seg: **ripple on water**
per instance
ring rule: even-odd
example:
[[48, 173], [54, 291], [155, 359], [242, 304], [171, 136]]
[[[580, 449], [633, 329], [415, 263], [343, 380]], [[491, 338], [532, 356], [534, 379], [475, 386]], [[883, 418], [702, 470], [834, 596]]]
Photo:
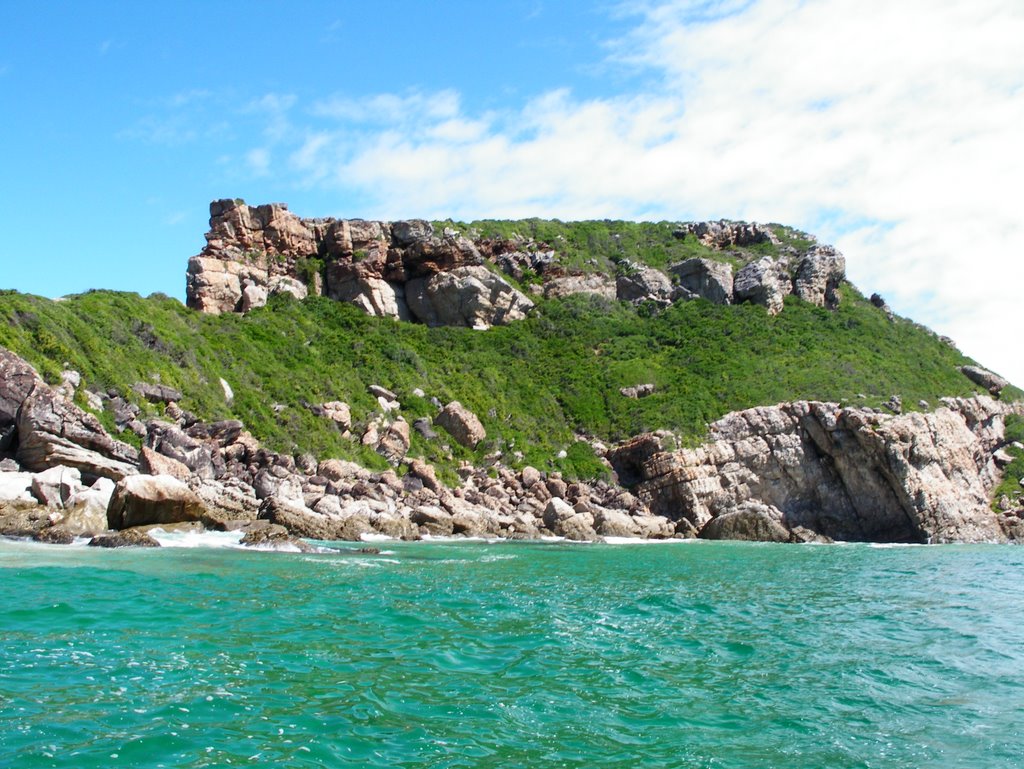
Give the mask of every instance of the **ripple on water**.
[[4, 632], [0, 636], [0, 765], [13, 767], [220, 766], [237, 765], [412, 767], [600, 766], [619, 767], [1017, 767], [1024, 747], [1016, 706], [1024, 702], [1022, 551], [999, 547], [913, 548], [751, 546], [711, 543], [664, 547], [437, 541], [426, 544], [389, 543], [386, 555], [360, 554], [343, 547], [317, 555], [260, 554], [226, 548], [114, 553], [0, 544]]

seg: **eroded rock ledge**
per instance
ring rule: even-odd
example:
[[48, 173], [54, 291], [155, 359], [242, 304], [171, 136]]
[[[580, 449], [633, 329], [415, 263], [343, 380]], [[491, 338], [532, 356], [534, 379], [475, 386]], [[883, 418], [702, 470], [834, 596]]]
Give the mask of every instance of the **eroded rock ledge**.
[[[449, 228], [438, 234], [431, 223], [420, 219], [391, 222], [327, 218], [301, 219], [280, 203], [252, 206], [234, 199], [211, 202], [210, 226], [204, 251], [190, 259], [187, 274], [187, 305], [206, 313], [245, 312], [265, 304], [271, 294], [287, 293], [301, 299], [311, 293], [353, 303], [370, 314], [436, 325], [453, 325], [483, 328], [522, 319], [534, 302], [499, 273], [520, 281], [528, 271], [542, 280], [531, 289], [550, 298], [585, 292], [623, 301], [664, 303], [701, 298], [721, 305], [748, 301], [764, 305], [772, 315], [782, 310], [784, 296], [793, 294], [820, 306], [835, 307], [840, 302], [839, 287], [845, 276], [845, 258], [829, 246], [814, 245], [804, 253], [782, 252], [779, 258], [760, 257], [737, 270], [723, 260], [695, 258], [670, 266], [667, 273], [623, 260], [615, 275], [565, 269], [555, 248], [525, 239], [472, 239]], [[770, 228], [752, 224], [722, 221], [683, 225], [673, 233], [677, 238], [694, 237], [710, 249], [722, 250], [778, 241]]]

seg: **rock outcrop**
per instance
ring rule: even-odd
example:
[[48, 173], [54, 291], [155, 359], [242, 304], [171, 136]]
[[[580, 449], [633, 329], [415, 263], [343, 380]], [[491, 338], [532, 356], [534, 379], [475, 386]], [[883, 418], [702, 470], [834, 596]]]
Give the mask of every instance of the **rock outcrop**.
[[213, 202], [206, 248], [190, 260], [187, 276], [188, 306], [207, 313], [244, 312], [263, 306], [271, 295], [286, 293], [300, 299], [311, 293], [355, 304], [370, 314], [439, 325], [491, 326], [522, 318], [533, 303], [498, 275], [487, 270], [474, 242], [451, 230], [437, 235], [428, 221], [416, 220], [392, 222], [334, 219], [302, 219], [290, 212], [283, 203], [250, 207], [241, 201], [223, 200]]
[[438, 234], [431, 223], [420, 219], [391, 222], [351, 219], [302, 219], [279, 203], [251, 207], [236, 199], [211, 202], [207, 246], [190, 260], [187, 275], [188, 306], [207, 313], [248, 312], [261, 307], [276, 293], [301, 299], [312, 293], [351, 303], [371, 315], [424, 323], [484, 328], [521, 319], [534, 307], [532, 301], [497, 272], [531, 282], [530, 290], [549, 299], [583, 293], [630, 302], [666, 305], [674, 301], [702, 298], [720, 305], [748, 301], [764, 305], [772, 315], [782, 310], [782, 299], [791, 292], [819, 306], [835, 307], [839, 300], [838, 287], [846, 274], [843, 256], [830, 247], [814, 245], [803, 255], [792, 246], [783, 246], [770, 226], [725, 221], [682, 224], [673, 234], [679, 238], [693, 237], [712, 250], [730, 250], [732, 260], [749, 261], [752, 247], [769, 242], [777, 254], [746, 263], [734, 276], [731, 265], [722, 260], [695, 258], [670, 267], [669, 273], [621, 258], [616, 276], [590, 270], [599, 266], [567, 268], [556, 248], [515, 235], [507, 239], [471, 238], [447, 228]]
[[887, 416], [871, 410], [813, 402], [789, 403], [732, 413], [711, 426], [711, 441], [698, 449], [655, 453], [644, 460], [638, 494], [655, 513], [687, 521], [705, 536], [780, 539], [783, 528], [796, 540], [805, 532], [833, 539], [902, 542], [972, 542], [1005, 540], [1005, 535], [989, 505], [989, 495], [999, 475], [993, 456], [1002, 441], [1005, 406], [981, 396], [969, 399], [950, 399], [936, 412]]

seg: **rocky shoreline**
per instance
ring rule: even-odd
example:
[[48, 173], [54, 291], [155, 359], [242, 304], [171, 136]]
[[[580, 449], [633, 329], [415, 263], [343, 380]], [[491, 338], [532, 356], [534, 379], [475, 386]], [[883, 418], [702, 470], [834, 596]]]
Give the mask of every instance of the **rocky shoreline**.
[[[396, 395], [378, 387], [382, 416], [363, 435], [395, 468], [375, 473], [351, 462], [267, 451], [236, 419], [205, 424], [181, 409], [173, 389], [139, 383], [138, 394], [163, 406], [164, 418], [141, 421], [125, 401], [92, 397], [141, 437], [141, 450], [113, 438], [94, 415], [73, 403], [77, 377], [68, 371], [61, 387], [48, 386], [27, 362], [0, 347], [0, 534], [63, 544], [88, 536], [96, 546], [154, 545], [148, 527], [182, 525], [242, 533], [242, 545], [303, 549], [302, 540], [360, 540], [377, 535], [412, 541], [426, 536], [597, 541], [604, 537], [745, 539], [784, 542], [872, 541], [887, 542], [1003, 542], [1024, 539], [1023, 510], [992, 511], [989, 499], [1006, 463], [1004, 419], [1021, 408], [984, 396], [948, 400], [932, 412], [900, 414], [814, 402], [786, 403], [731, 413], [711, 426], [708, 442], [696, 448], [665, 451], [657, 435], [643, 435], [604, 451], [616, 481], [572, 482], [531, 467], [460, 467], [458, 486], [441, 483], [432, 465], [408, 456], [410, 426], [400, 417], [382, 418], [397, 405]], [[482, 428], [474, 415], [455, 403], [440, 407], [433, 424], [467, 446], [479, 440]], [[328, 418], [345, 419], [346, 405], [339, 402], [321, 406]]]

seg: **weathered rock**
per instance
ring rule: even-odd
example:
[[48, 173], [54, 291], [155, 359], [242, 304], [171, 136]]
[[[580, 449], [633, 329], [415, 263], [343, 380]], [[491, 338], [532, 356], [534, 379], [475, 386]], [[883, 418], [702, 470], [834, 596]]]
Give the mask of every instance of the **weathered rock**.
[[[201, 478], [210, 479], [218, 477], [223, 469], [223, 460], [216, 450], [217, 446], [210, 439], [204, 440], [193, 437], [176, 425], [152, 419], [148, 424], [147, 433], [147, 444], [152, 450], [185, 466], [193, 474]], [[157, 468], [170, 470], [177, 465], [163, 465], [150, 456], [147, 462], [152, 469], [154, 460]], [[173, 475], [181, 471], [167, 473]]]
[[57, 465], [64, 465], [77, 468], [88, 481], [100, 476], [116, 480], [137, 472], [138, 452], [130, 446], [110, 437], [94, 415], [84, 411], [59, 395], [46, 385], [39, 383], [24, 400], [18, 413], [17, 427], [19, 436], [17, 458], [22, 467], [38, 472]]
[[447, 431], [460, 445], [470, 448], [475, 448], [480, 441], [486, 438], [486, 431], [477, 416], [471, 411], [462, 406], [460, 402], [454, 401], [444, 407], [434, 420], [435, 425]]
[[735, 276], [733, 288], [736, 303], [747, 301], [765, 306], [771, 316], [782, 311], [784, 297], [791, 292], [792, 285], [781, 266], [769, 257], [764, 257], [759, 260], [751, 263], [740, 269]]
[[105, 478], [98, 478], [90, 488], [78, 491], [66, 501], [60, 524], [74, 536], [92, 536], [105, 531], [108, 527], [107, 510], [116, 485], [112, 480]]
[[584, 275], [571, 275], [559, 276], [546, 281], [543, 285], [543, 294], [545, 298], [560, 298], [576, 294], [591, 294], [611, 300], [617, 298], [616, 282], [603, 274], [593, 273]]
[[95, 536], [89, 541], [88, 545], [94, 547], [110, 548], [133, 547], [161, 547], [160, 543], [143, 530], [132, 528], [121, 531]]
[[642, 384], [620, 388], [620, 394], [631, 399], [637, 399], [646, 397], [654, 393], [656, 388], [653, 383]]
[[140, 453], [140, 463], [139, 468], [141, 473], [151, 475], [168, 475], [187, 482], [192, 475], [191, 469], [183, 463], [171, 457], [162, 455], [148, 447], [143, 447]]
[[778, 509], [768, 505], [747, 501], [732, 510], [726, 511], [713, 518], [701, 529], [699, 536], [704, 539], [721, 540], [737, 540], [779, 542], [790, 542], [790, 530], [783, 524], [784, 516]]
[[34, 474], [26, 472], [2, 472], [0, 476], [0, 502], [23, 502], [29, 504], [38, 504], [39, 500], [33, 495], [32, 489]]
[[734, 247], [744, 247], [764, 242], [779, 243], [778, 238], [770, 228], [756, 223], [735, 222], [727, 220], [687, 223], [679, 227], [673, 234], [679, 239], [692, 235], [709, 247], [721, 250]]
[[208, 510], [197, 495], [183, 482], [170, 476], [135, 475], [126, 477], [118, 482], [111, 497], [107, 512], [108, 526], [112, 529], [122, 529], [151, 524], [175, 523], [201, 520]]
[[295, 501], [274, 497], [265, 499], [259, 511], [259, 519], [266, 520], [283, 527], [294, 536], [318, 540], [331, 540], [345, 538], [338, 536], [343, 527], [344, 519], [318, 513]]
[[42, 543], [51, 544], [68, 545], [73, 543], [75, 536], [67, 528], [60, 524], [44, 527], [40, 529], [33, 535], [33, 539]]
[[133, 391], [140, 396], [153, 403], [167, 403], [180, 401], [184, 395], [180, 391], [166, 385], [138, 382], [132, 386]]
[[906, 542], [1001, 541], [1004, 537], [987, 501], [998, 474], [992, 454], [1001, 443], [1004, 407], [988, 398], [946, 400], [946, 406], [932, 413], [886, 416], [867, 409], [841, 408], [834, 404], [799, 402], [735, 412], [712, 425], [710, 442], [699, 448], [651, 455], [643, 465], [640, 495], [653, 511], [702, 529], [712, 518], [738, 509], [745, 502], [755, 502], [781, 510], [787, 529], [803, 528], [832, 539]]
[[18, 412], [22, 404], [37, 387], [45, 386], [33, 367], [21, 358], [0, 346], [0, 433], [15, 426]]
[[83, 490], [80, 471], [76, 468], [58, 465], [33, 475], [31, 490], [34, 497], [43, 505], [52, 508], [63, 508], [68, 500], [76, 493]]
[[673, 293], [673, 287], [669, 278], [663, 273], [656, 269], [644, 266], [634, 265], [629, 270], [616, 278], [616, 298], [623, 301], [638, 302], [646, 300], [665, 302], [670, 301]]
[[678, 279], [678, 288], [682, 290], [682, 298], [689, 299], [703, 298], [715, 304], [725, 305], [732, 302], [734, 281], [732, 267], [727, 263], [714, 261], [707, 259], [693, 258], [669, 267], [669, 273]]
[[499, 276], [483, 266], [468, 266], [409, 281], [406, 285], [406, 301], [413, 317], [429, 326], [465, 326], [482, 329], [522, 319], [533, 306], [533, 302]]
[[845, 276], [845, 257], [834, 248], [827, 246], [817, 246], [805, 255], [798, 267], [794, 282], [794, 294], [814, 305], [835, 309], [840, 303], [839, 287]]
[[423, 505], [416, 508], [410, 513], [409, 519], [415, 524], [419, 526], [421, 531], [432, 536], [451, 536], [454, 532], [454, 522], [451, 514], [441, 508], [434, 506]]
[[966, 377], [976, 384], [988, 390], [992, 396], [997, 397], [1003, 389], [1009, 385], [1008, 381], [994, 373], [985, 369], [974, 366], [963, 366], [959, 369]]
[[397, 464], [404, 458], [410, 447], [410, 426], [404, 419], [399, 419], [387, 426], [380, 438], [375, 450], [393, 464]]
[[594, 527], [597, 534], [607, 537], [638, 537], [641, 532], [640, 528], [632, 517], [624, 512], [602, 508], [594, 513]]
[[289, 552], [313, 552], [315, 548], [292, 536], [286, 527], [275, 524], [253, 528], [245, 533], [239, 543], [242, 546], [265, 550], [273, 550]]

